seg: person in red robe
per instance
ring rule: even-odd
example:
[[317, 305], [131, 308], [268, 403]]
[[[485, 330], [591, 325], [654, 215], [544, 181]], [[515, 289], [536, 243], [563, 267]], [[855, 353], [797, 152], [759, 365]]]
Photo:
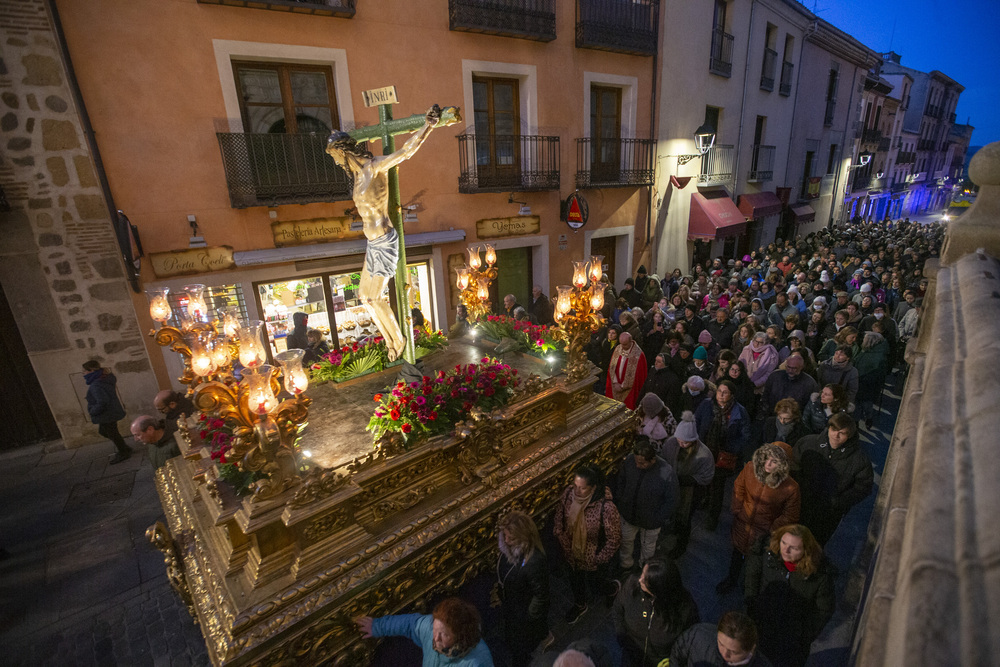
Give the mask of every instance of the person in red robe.
[[619, 345], [615, 348], [608, 370], [606, 389], [606, 396], [624, 402], [629, 409], [634, 410], [639, 403], [641, 390], [645, 382], [647, 373], [647, 364], [643, 352], [634, 342], [631, 335], [623, 332], [619, 337]]

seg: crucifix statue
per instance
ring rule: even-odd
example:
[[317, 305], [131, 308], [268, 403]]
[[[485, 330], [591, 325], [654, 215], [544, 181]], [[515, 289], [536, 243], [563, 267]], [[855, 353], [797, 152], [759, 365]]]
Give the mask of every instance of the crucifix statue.
[[[390, 361], [398, 358], [405, 352], [405, 359], [412, 364], [415, 360], [412, 329], [406, 322], [410, 312], [407, 290], [408, 277], [400, 205], [397, 165], [415, 154], [433, 128], [461, 122], [457, 107], [446, 107], [443, 111], [436, 104], [424, 114], [416, 114], [404, 119], [392, 120], [390, 104], [379, 104], [380, 121], [378, 125], [360, 128], [349, 133], [336, 131], [329, 136], [326, 151], [336, 163], [354, 176], [353, 199], [363, 223], [363, 229], [368, 242], [359, 288], [359, 297], [385, 339]], [[394, 317], [387, 301], [381, 297], [391, 277], [395, 277], [399, 322]], [[358, 144], [359, 140], [382, 139], [383, 155], [377, 157]], [[398, 152], [395, 148], [394, 135], [416, 131]]]

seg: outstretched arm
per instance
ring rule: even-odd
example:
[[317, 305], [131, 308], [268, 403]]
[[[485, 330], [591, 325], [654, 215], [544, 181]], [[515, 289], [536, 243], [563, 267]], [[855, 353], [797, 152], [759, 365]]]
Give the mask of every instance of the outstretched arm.
[[425, 114], [426, 121], [424, 126], [406, 141], [402, 147], [393, 153], [387, 156], [375, 158], [373, 162], [379, 172], [383, 172], [412, 157], [424, 142], [432, 129], [437, 125], [441, 115], [441, 110], [436, 104]]

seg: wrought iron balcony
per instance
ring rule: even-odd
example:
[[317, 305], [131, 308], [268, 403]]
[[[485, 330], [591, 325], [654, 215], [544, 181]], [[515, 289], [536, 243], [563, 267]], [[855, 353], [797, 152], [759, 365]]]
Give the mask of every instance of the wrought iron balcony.
[[734, 165], [735, 149], [734, 145], [715, 145], [701, 157], [701, 168], [698, 177], [699, 185], [707, 186], [724, 184], [732, 181]]
[[576, 47], [645, 56], [655, 55], [657, 51], [658, 31], [659, 0], [577, 0], [578, 18], [576, 29]]
[[202, 4], [212, 4], [274, 10], [297, 14], [309, 14], [351, 18], [355, 15], [356, 0], [196, 0]]
[[557, 190], [560, 184], [560, 145], [558, 136], [498, 135], [467, 133], [458, 136], [460, 156], [459, 192], [466, 193]]
[[891, 137], [882, 137], [879, 141], [877, 150], [880, 152], [886, 152], [890, 149], [891, 145]]
[[897, 155], [896, 164], [911, 164], [915, 162], [915, 152], [899, 152]]
[[719, 27], [715, 27], [712, 32], [710, 66], [709, 68], [711, 73], [730, 78], [732, 69], [732, 56], [734, 39], [733, 35], [727, 33]]
[[577, 138], [577, 163], [576, 184], [578, 188], [606, 188], [651, 186], [654, 182], [653, 158], [655, 142], [651, 140], [639, 139], [607, 139]]
[[555, 0], [449, 0], [449, 12], [450, 30], [472, 32], [547, 42], [556, 39]]
[[873, 128], [869, 128], [864, 130], [862, 137], [862, 141], [865, 143], [876, 143], [880, 142], [882, 138], [882, 134], [880, 130]]
[[835, 114], [836, 98], [828, 98], [826, 101], [826, 105], [824, 119], [824, 126], [832, 126]]
[[790, 62], [784, 61], [782, 65], [781, 77], [779, 87], [779, 94], [783, 96], [790, 96], [792, 88], [792, 77], [794, 69], [794, 65]]
[[760, 145], [755, 144], [752, 148], [751, 161], [751, 165], [748, 175], [748, 182], [763, 182], [772, 180], [773, 174], [774, 159], [776, 150], [776, 146]]
[[266, 134], [218, 133], [217, 137], [220, 145], [232, 208], [343, 201], [352, 199], [352, 179], [325, 152], [327, 136], [315, 134]]
[[775, 80], [777, 57], [777, 52], [766, 47], [764, 54], [761, 73], [760, 88], [767, 91], [773, 91]]

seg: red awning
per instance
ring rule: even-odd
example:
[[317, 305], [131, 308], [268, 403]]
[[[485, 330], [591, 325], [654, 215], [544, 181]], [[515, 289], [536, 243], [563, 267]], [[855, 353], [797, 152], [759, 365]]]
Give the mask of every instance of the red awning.
[[692, 193], [691, 200], [688, 235], [689, 239], [715, 239], [739, 235], [743, 233], [746, 227], [746, 219], [730, 198], [720, 191], [721, 196], [710, 198], [700, 193]]
[[802, 205], [792, 206], [791, 209], [795, 217], [795, 222], [798, 224], [815, 220], [815, 211], [809, 204], [800, 204]]
[[744, 194], [739, 196], [738, 208], [744, 214], [747, 219], [758, 219], [777, 214], [781, 212], [782, 208], [782, 204], [774, 192], [762, 192], [760, 193]]

